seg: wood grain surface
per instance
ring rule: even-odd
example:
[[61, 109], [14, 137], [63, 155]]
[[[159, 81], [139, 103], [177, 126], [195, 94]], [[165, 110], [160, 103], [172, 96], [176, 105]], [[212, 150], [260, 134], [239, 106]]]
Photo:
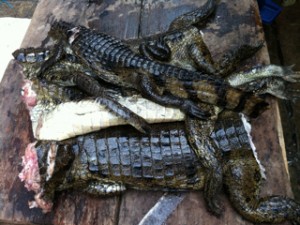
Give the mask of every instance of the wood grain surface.
[[[38, 209], [29, 209], [27, 202], [33, 198], [33, 193], [29, 193], [23, 186], [17, 176], [21, 169], [21, 157], [24, 153], [25, 146], [33, 140], [28, 113], [20, 97], [20, 91], [22, 84], [22, 79], [21, 67], [13, 61], [9, 65], [0, 86], [0, 223], [9, 224], [115, 224], [129, 225], [137, 224], [162, 195], [164, 193], [156, 192], [128, 191], [121, 196], [102, 198], [95, 198], [76, 192], [62, 193], [57, 196], [56, 204], [52, 213], [44, 214]], [[21, 47], [30, 47], [44, 46], [50, 43], [46, 36], [52, 22], [56, 20], [61, 20], [87, 26], [123, 39], [142, 37], [165, 31], [172, 20], [183, 13], [205, 4], [205, 0], [120, 0], [98, 0], [89, 5], [84, 1], [68, 0], [40, 0], [23, 43]], [[225, 52], [238, 45], [256, 43], [264, 38], [256, 1], [252, 0], [235, 0], [229, 1], [221, 0], [217, 10], [207, 27], [203, 28], [204, 38], [212, 53], [214, 59], [218, 60]], [[276, 101], [270, 99], [271, 109], [264, 113], [260, 117], [253, 121], [253, 138], [258, 150], [259, 157], [266, 168], [267, 180], [263, 185], [262, 194], [292, 195], [287, 170], [285, 166], [285, 152], [283, 148], [280, 119]], [[226, 210], [220, 219], [213, 216], [206, 211], [202, 193], [198, 192], [189, 193], [168, 219], [166, 223], [174, 225], [178, 224], [251, 224], [239, 216], [232, 208], [225, 195], [222, 198]], [[239, 69], [245, 69], [259, 63], [265, 64], [269, 62], [267, 50], [263, 48], [256, 56], [242, 64]]]

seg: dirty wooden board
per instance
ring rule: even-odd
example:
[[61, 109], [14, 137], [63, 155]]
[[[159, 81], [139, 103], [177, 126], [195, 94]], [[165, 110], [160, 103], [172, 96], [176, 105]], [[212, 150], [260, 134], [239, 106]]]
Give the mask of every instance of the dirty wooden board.
[[[129, 191], [119, 197], [95, 198], [78, 193], [63, 193], [58, 195], [53, 213], [44, 215], [39, 209], [28, 209], [27, 202], [33, 198], [33, 193], [28, 193], [17, 176], [21, 169], [20, 162], [26, 145], [33, 140], [30, 127], [29, 118], [25, 107], [20, 98], [20, 89], [22, 84], [21, 67], [12, 61], [8, 67], [0, 87], [0, 177], [0, 222], [24, 224], [115, 224], [129, 225], [137, 224], [162, 195], [162, 192], [147, 192]], [[43, 45], [49, 40], [43, 41], [51, 24], [54, 20], [62, 20], [91, 27], [123, 39], [135, 38], [165, 31], [170, 23], [175, 17], [204, 4], [205, 0], [146, 0], [142, 1], [130, 0], [126, 1], [100, 0], [95, 4], [88, 6], [85, 1], [41, 0], [37, 8], [30, 26], [22, 45], [23, 47]], [[253, 43], [264, 38], [255, 0], [236, 0], [228, 1], [222, 0], [214, 18], [203, 31], [205, 40], [215, 60], [219, 60], [223, 53], [237, 45]], [[253, 121], [253, 134], [259, 157], [266, 168], [268, 180], [264, 184], [262, 194], [268, 194], [291, 195], [288, 176], [286, 168], [279, 115], [276, 100], [270, 100], [272, 108]], [[222, 199], [226, 209], [221, 219], [215, 218], [206, 211], [202, 193], [194, 192], [189, 194], [167, 220], [167, 224], [251, 224], [243, 219], [233, 210], [225, 195]], [[266, 47], [254, 57], [243, 64], [240, 69], [259, 63], [269, 63]]]

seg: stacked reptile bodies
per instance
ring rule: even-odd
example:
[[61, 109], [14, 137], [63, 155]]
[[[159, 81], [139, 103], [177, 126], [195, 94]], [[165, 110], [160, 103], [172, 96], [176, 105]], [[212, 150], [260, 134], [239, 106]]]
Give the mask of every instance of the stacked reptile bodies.
[[[282, 96], [281, 92], [276, 92], [277, 88], [281, 89], [285, 79], [293, 80], [292, 76], [289, 76], [290, 70], [274, 66], [259, 68], [254, 74], [254, 80], [244, 79], [245, 83], [251, 83], [247, 90], [242, 91], [244, 83], [238, 83], [239, 89], [233, 88], [230, 82], [243, 81], [238, 74], [231, 75], [228, 81], [217, 76], [224, 76], [233, 70], [235, 64], [241, 60], [248, 57], [258, 50], [261, 44], [253, 46], [244, 46], [224, 56], [224, 60], [217, 64], [212, 62], [206, 49], [198, 30], [192, 25], [199, 22], [211, 12], [214, 7], [214, 1], [209, 1], [203, 9], [197, 10], [175, 20], [167, 34], [162, 34], [160, 38], [146, 40], [139, 45], [143, 54], [148, 56], [148, 58], [135, 52], [136, 46], [128, 46], [109, 36], [95, 32], [84, 27], [77, 27], [64, 23], [57, 23], [51, 28], [50, 35], [59, 41], [55, 48], [51, 49], [49, 59], [45, 51], [34, 49], [20, 50], [15, 53], [15, 57], [20, 61], [27, 62], [31, 60], [35, 62], [37, 70], [29, 70], [31, 83], [38, 92], [38, 97], [42, 96], [40, 100], [26, 102], [42, 106], [59, 103], [88, 96], [94, 97], [96, 103], [103, 105], [115, 114], [144, 133], [150, 130], [145, 120], [118, 102], [115, 97], [118, 91], [102, 85], [98, 80], [125, 88], [131, 88], [148, 98], [160, 104], [177, 107], [185, 113], [186, 134], [190, 145], [206, 172], [206, 180], [205, 185], [196, 185], [200, 189], [204, 187], [205, 195], [209, 208], [216, 214], [220, 214], [220, 208], [215, 196], [222, 184], [223, 167], [222, 163], [223, 159], [222, 153], [211, 136], [219, 112], [224, 108], [235, 111], [241, 111], [250, 116], [255, 116], [266, 107], [267, 103], [251, 91], [262, 91], [265, 84], [269, 84], [264, 90]], [[170, 56], [177, 52], [188, 52], [190, 57], [186, 60], [191, 62], [185, 69], [169, 65], [177, 63], [181, 56], [176, 58]], [[284, 212], [297, 215], [297, 203], [291, 212]], [[181, 50], [172, 48], [171, 44], [185, 47]], [[182, 45], [182, 40], [186, 43], [196, 43], [199, 45]], [[275, 87], [272, 82], [274, 78], [280, 85]], [[46, 178], [46, 186], [49, 184], [54, 191], [55, 189]], [[253, 71], [243, 74], [246, 79]], [[177, 30], [179, 25], [184, 25], [185, 29]], [[115, 186], [112, 190], [120, 190], [123, 188]], [[24, 91], [28, 100], [29, 91]], [[47, 86], [43, 86], [40, 82], [46, 82]], [[75, 158], [83, 156], [75, 154]], [[75, 89], [68, 87], [75, 85]], [[183, 182], [190, 182], [185, 178]], [[269, 74], [276, 71], [275, 75]], [[187, 22], [184, 18], [190, 18]]]
[[[35, 199], [30, 205], [40, 207], [46, 212], [51, 210], [55, 192], [73, 189], [85, 192], [96, 196], [117, 194], [128, 188], [143, 190], [159, 190], [170, 191], [193, 190], [203, 190], [207, 177], [206, 169], [201, 164], [188, 143], [182, 122], [163, 125], [163, 128], [156, 124], [149, 135], [140, 133], [128, 127], [109, 128], [99, 132], [59, 142], [53, 142], [40, 141], [27, 147], [24, 159], [25, 167], [30, 166], [29, 170], [24, 169], [21, 174], [22, 179], [26, 177], [26, 185], [28, 189], [36, 192]], [[216, 127], [211, 137], [215, 140], [217, 145], [223, 152], [223, 166], [224, 184], [232, 204], [241, 215], [254, 222], [269, 222], [274, 223], [286, 220], [299, 224], [300, 206], [291, 199], [280, 196], [259, 197], [259, 190], [261, 179], [261, 172], [258, 164], [251, 149], [248, 134], [239, 117], [224, 115]]]

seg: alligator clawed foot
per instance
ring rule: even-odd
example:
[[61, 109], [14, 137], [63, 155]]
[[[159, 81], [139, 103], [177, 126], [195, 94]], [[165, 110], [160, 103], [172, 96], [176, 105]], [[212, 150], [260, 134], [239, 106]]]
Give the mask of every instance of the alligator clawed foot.
[[205, 111], [199, 108], [199, 106], [192, 101], [188, 100], [184, 100], [184, 102], [181, 108], [183, 110], [190, 115], [200, 119], [209, 119], [211, 117], [211, 113], [207, 111]]
[[110, 98], [115, 99], [119, 97], [120, 97], [120, 90], [114, 89], [104, 89], [103, 92], [104, 95]]
[[283, 79], [288, 82], [293, 83], [299, 82], [300, 80], [300, 71], [293, 71], [293, 69], [291, 69], [295, 66], [294, 65], [290, 65], [292, 66], [283, 67], [284, 72], [282, 78]]
[[159, 41], [153, 40], [155, 41], [150, 41], [146, 43], [141, 44], [139, 48], [139, 50], [141, 54], [146, 56], [151, 59], [153, 58], [162, 61], [169, 61], [171, 57], [171, 51], [168, 45], [161, 39], [157, 40]]
[[208, 211], [217, 217], [221, 217], [224, 211], [224, 208], [222, 204], [221, 204], [219, 199], [218, 198], [214, 198], [209, 201], [207, 201], [207, 203]]
[[205, 199], [208, 211], [217, 217], [220, 217], [222, 214], [224, 210], [224, 208], [220, 202], [219, 188], [216, 185], [216, 183], [213, 177], [212, 176], [208, 176], [208, 178], [207, 182], [205, 186], [204, 193], [204, 199]]
[[113, 99], [103, 93], [103, 96], [99, 96], [94, 100], [99, 104], [105, 106], [110, 112], [119, 117], [135, 128], [142, 133], [146, 134], [150, 132], [151, 130], [150, 126], [145, 119], [136, 114], [129, 109]]
[[223, 214], [224, 208], [220, 202], [220, 185], [222, 182], [222, 175], [218, 172], [221, 172], [217, 169], [210, 172], [209, 173], [204, 189], [204, 198], [206, 202], [209, 213], [210, 212], [214, 215], [218, 217], [219, 217]]

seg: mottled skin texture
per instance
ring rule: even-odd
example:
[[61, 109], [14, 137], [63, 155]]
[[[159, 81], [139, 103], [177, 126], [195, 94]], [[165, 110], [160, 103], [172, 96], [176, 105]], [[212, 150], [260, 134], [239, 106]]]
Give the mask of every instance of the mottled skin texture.
[[[218, 131], [227, 130], [224, 128], [228, 127], [232, 128], [232, 124], [234, 124], [235, 132], [228, 132], [228, 134], [238, 135], [238, 139], [231, 137], [230, 143], [234, 144], [231, 146], [225, 146], [221, 144], [215, 148], [220, 152], [219, 150], [227, 151], [234, 148], [249, 148], [248, 138], [246, 134], [241, 131], [239, 123], [235, 119], [236, 114], [230, 114], [224, 119], [223, 117], [219, 118], [220, 122], [213, 126], [208, 126], [208, 130], [213, 128]], [[37, 95], [42, 99], [48, 99], [56, 104], [66, 101], [77, 99], [81, 99], [85, 95], [78, 90], [75, 93], [70, 91], [70, 88], [52, 85], [47, 85], [45, 86], [40, 86], [37, 90], [41, 92]], [[54, 76], [64, 72], [69, 71], [74, 68], [83, 70], [84, 67], [74, 64], [76, 63], [71, 64], [68, 60], [64, 61], [57, 63], [43, 74], [46, 76]], [[101, 179], [101, 182], [91, 181], [86, 190], [91, 193], [97, 194], [97, 190], [102, 190], [103, 191], [109, 188], [116, 187], [120, 188], [124, 186], [118, 183], [112, 183], [108, 180], [104, 179], [105, 180]], [[195, 129], [188, 131], [197, 138], [203, 138], [203, 143], [204, 149], [213, 150], [210, 146], [212, 145], [209, 138], [202, 135], [204, 134], [199, 134], [199, 127], [195, 126]], [[29, 75], [28, 76], [36, 73], [34, 64], [24, 64], [28, 70], [24, 72]], [[213, 138], [219, 141], [224, 140], [223, 136], [227, 134], [225, 132], [216, 132], [212, 134]], [[58, 188], [53, 186], [50, 183], [46, 185], [51, 190], [60, 190], [69, 187], [69, 188], [75, 186], [72, 184], [66, 187], [62, 187]], [[112, 138], [107, 142], [103, 146], [114, 148], [115, 140], [116, 139]], [[161, 180], [153, 181], [153, 184], [148, 188], [155, 189], [161, 185]], [[173, 188], [183, 187], [187, 188], [186, 184], [181, 184], [177, 186], [178, 182], [175, 182], [176, 184], [167, 183]], [[123, 178], [123, 181], [128, 183], [137, 184], [135, 180], [131, 181], [130, 175], [129, 173], [129, 177]], [[208, 185], [208, 181], [197, 185], [196, 187], [201, 189]], [[245, 190], [240, 190], [239, 193], [246, 194], [248, 186], [243, 186], [241, 189], [245, 188]], [[82, 169], [84, 177], [86, 174], [86, 167], [80, 167], [81, 169], [77, 168], [78, 172]], [[209, 172], [202, 167], [201, 171], [206, 174], [206, 177], [209, 177]], [[260, 84], [262, 77], [257, 76], [256, 80], [257, 84]], [[168, 144], [176, 145], [177, 141], [171, 138], [171, 142]], [[184, 138], [184, 144], [187, 145], [186, 137], [185, 136], [180, 139], [182, 142]], [[49, 102], [44, 102], [45, 100], [38, 104], [45, 104], [45, 106], [49, 106]], [[89, 141], [85, 143], [88, 146], [93, 146], [92, 141]], [[63, 98], [61, 93], [66, 93], [66, 98]], [[275, 207], [283, 208], [281, 203]], [[143, 182], [141, 179], [141, 183], [136, 186], [143, 186]], [[239, 198], [235, 199], [241, 206]], [[155, 138], [150, 141], [156, 143]], [[145, 184], [149, 185], [149, 181], [146, 181]], [[160, 145], [160, 143], [154, 144], [155, 146]], [[216, 137], [216, 136], [217, 133], [221, 134]], [[213, 160], [209, 159], [207, 160], [211, 162]], [[82, 185], [83, 181], [78, 183]], [[293, 203], [288, 202], [287, 205], [291, 204]], [[166, 140], [170, 141], [167, 136]], [[253, 215], [249, 218], [252, 220]], [[256, 81], [252, 78], [252, 82]], [[221, 174], [223, 170], [221, 166]], [[279, 198], [279, 202], [281, 202], [281, 198]], [[256, 210], [253, 214], [257, 214]], [[246, 212], [246, 217], [249, 216]], [[86, 69], [85, 72], [90, 71]], [[87, 140], [91, 140], [89, 137]], [[82, 189], [81, 185], [79, 189]], [[247, 203], [245, 207], [248, 207]], [[243, 210], [240, 212], [243, 214]], [[125, 145], [119, 145], [122, 146], [127, 146]], [[163, 133], [168, 135], [168, 133]], [[225, 137], [228, 139], [230, 137]], [[259, 211], [259, 216], [261, 216]], [[39, 67], [36, 68], [38, 70]], [[60, 93], [59, 95], [56, 93]], [[160, 136], [157, 140], [159, 140]], [[149, 141], [149, 137], [147, 140]], [[57, 179], [60, 177], [56, 177]], [[59, 175], [63, 176], [62, 174]]]
[[[41, 67], [46, 60], [49, 60], [49, 50], [38, 48], [29, 48], [27, 49], [22, 49], [16, 50], [13, 54], [16, 59], [24, 65], [25, 78], [34, 82], [33, 90], [37, 92], [37, 94], [42, 101], [47, 101], [38, 104], [43, 104], [48, 108], [60, 103], [63, 102], [82, 99], [82, 98], [93, 97], [98, 103], [107, 107], [111, 112], [124, 119], [138, 130], [144, 133], [149, 131], [150, 128], [146, 121], [125, 107], [121, 105], [110, 95], [114, 93], [114, 87], [110, 86], [102, 82], [96, 81], [92, 78], [97, 75], [91, 69], [84, 65], [79, 63], [73, 56], [68, 55], [63, 59], [53, 65], [45, 71], [44, 71], [40, 77]], [[57, 95], [51, 93], [61, 93]], [[47, 91], [43, 91], [43, 89], [47, 89]]]
[[[201, 120], [188, 116], [186, 117], [186, 128], [189, 142], [196, 154], [201, 160], [204, 167], [208, 168], [209, 173], [211, 178], [211, 182], [206, 182], [205, 191], [205, 197], [211, 211], [218, 215], [221, 213], [221, 208], [219, 203], [217, 203], [217, 197], [216, 193], [218, 193], [222, 183], [221, 158], [219, 150], [211, 140], [209, 137], [214, 127], [214, 120]], [[69, 59], [65, 59], [59, 61], [43, 73], [43, 81], [47, 83], [41, 87], [39, 80], [35, 77], [39, 71], [40, 63], [34, 64], [24, 64], [26, 68], [25, 74], [27, 78], [35, 82], [35, 89], [40, 99], [39, 104], [44, 104], [46, 109], [49, 110], [57, 104], [67, 101], [79, 99], [76, 95], [72, 96], [74, 90], [64, 86], [74, 86], [71, 79], [64, 79], [66, 74], [78, 73], [79, 71], [84, 74], [88, 74], [87, 78], [95, 76], [92, 70], [85, 66]], [[16, 58], [20, 61], [26, 61], [28, 58], [33, 61], [39, 61], [37, 57], [42, 54], [38, 52], [34, 53], [33, 48], [28, 56], [24, 50], [15, 51]], [[129, 116], [133, 114], [125, 114], [127, 113], [126, 107], [123, 113], [120, 108], [115, 107], [118, 111], [117, 115], [123, 114], [122, 118], [128, 115], [128, 120], [132, 119], [134, 127], [139, 128], [140, 123], [137, 117]], [[207, 104], [199, 103], [201, 107], [214, 112], [214, 115], [218, 113], [219, 108]], [[65, 93], [60, 100], [56, 97], [55, 93]], [[79, 96], [85, 97], [84, 93], [78, 92]], [[65, 83], [61, 86], [56, 86], [57, 83], [60, 84]], [[49, 93], [43, 89], [49, 88]], [[102, 88], [103, 91], [107, 91], [107, 86], [106, 89]], [[90, 88], [95, 86], [91, 83]], [[55, 98], [51, 99], [51, 94]], [[103, 104], [103, 100], [98, 103]], [[23, 56], [19, 54], [24, 53]], [[95, 88], [91, 88], [95, 90], [98, 86]]]
[[[203, 72], [194, 73], [180, 68], [162, 64], [144, 57], [131, 51], [131, 49], [120, 41], [107, 35], [98, 33], [83, 27], [75, 27], [69, 24], [63, 23], [57, 23], [53, 25], [49, 35], [56, 39], [58, 43], [55, 47], [50, 58], [44, 63], [41, 69], [41, 74], [54, 63], [65, 56], [66, 52], [76, 55], [81, 61], [97, 71], [98, 77], [111, 83], [127, 87], [131, 87], [136, 89], [146, 97], [164, 105], [168, 105], [178, 107], [191, 115], [201, 118], [206, 118], [211, 115], [197, 106], [198, 100], [212, 104], [232, 109], [243, 111], [247, 114], [256, 114], [260, 107], [256, 108], [256, 104], [264, 102], [262, 100], [252, 96], [247, 96], [249, 104], [242, 101], [242, 105], [239, 104], [242, 93], [236, 90], [230, 89], [223, 80], [212, 75], [208, 76]], [[171, 27], [183, 27], [189, 24], [199, 23], [214, 10], [215, 1], [210, 0], [204, 7], [182, 16], [177, 19], [173, 22]], [[185, 36], [176, 38], [187, 42], [192, 41], [191, 45], [199, 48], [199, 54], [205, 52], [204, 44]], [[243, 56], [253, 54], [261, 45], [256, 46], [247, 46]], [[242, 59], [241, 54], [232, 54], [231, 57], [226, 57], [225, 61], [232, 62], [236, 58]], [[80, 86], [83, 84], [77, 79], [86, 79], [77, 74], [73, 75], [77, 78], [73, 81]], [[86, 91], [93, 92], [92, 88], [84, 87]], [[235, 53], [241, 52], [238, 49]], [[195, 37], [195, 33], [190, 35]], [[194, 56], [198, 59], [198, 54]]]
[[[212, 117], [213, 115], [197, 106], [198, 102], [202, 102], [211, 104], [237, 111], [241, 111], [250, 116], [255, 116], [267, 106], [266, 102], [262, 99], [247, 92], [247, 100], [245, 103], [243, 97], [245, 93], [231, 87], [222, 79], [207, 73], [186, 70], [181, 68], [151, 60], [133, 52], [129, 47], [118, 40], [107, 35], [99, 33], [81, 26], [75, 27], [69, 24], [61, 23], [54, 24], [50, 33], [65, 32], [66, 36], [65, 45], [72, 50], [74, 55], [83, 63], [96, 71], [99, 78], [107, 82], [121, 87], [132, 88], [140, 92], [143, 96], [163, 105], [177, 107], [183, 110], [189, 115], [202, 119]], [[66, 42], [70, 42], [69, 47]], [[41, 68], [46, 68], [49, 66], [44, 66]]]
[[[98, 196], [115, 194], [128, 188], [143, 190], [162, 190], [169, 191], [192, 190], [203, 190], [207, 180], [207, 172], [190, 147], [182, 123], [173, 123], [162, 126], [156, 124], [149, 135], [139, 133], [129, 128], [110, 129], [61, 142], [37, 142], [36, 147], [39, 158], [40, 172], [44, 180], [46, 176], [46, 157], [49, 147], [58, 147], [58, 155], [56, 159], [55, 173], [48, 181], [42, 180], [43, 196], [48, 201], [52, 201], [56, 191], [74, 189]], [[287, 220], [300, 225], [300, 205], [293, 200], [282, 196], [268, 196], [261, 198], [259, 192], [261, 177], [259, 166], [250, 147], [248, 136], [239, 117], [230, 113], [229, 115], [224, 113], [221, 120], [216, 123], [216, 128], [211, 136], [222, 151], [222, 172], [224, 176], [224, 185], [233, 206], [243, 217], [253, 222], [268, 222], [275, 223]], [[230, 132], [233, 128], [236, 132]]]
[[[62, 23], [54, 24], [49, 34], [58, 41], [48, 59], [40, 65], [40, 71], [38, 71], [38, 78], [64, 86], [74, 85], [91, 96], [96, 96], [99, 103], [104, 105], [117, 115], [126, 120], [140, 131], [145, 132], [149, 130], [145, 121], [117, 103], [106, 91], [99, 79], [118, 86], [135, 89], [145, 97], [162, 105], [178, 107], [187, 113], [186, 126], [189, 143], [210, 175], [204, 191], [209, 208], [218, 215], [222, 212], [217, 200], [217, 194], [222, 184], [221, 159], [221, 154], [209, 137], [214, 127], [215, 120], [218, 114], [224, 107], [236, 111], [241, 111], [249, 115], [255, 116], [268, 105], [264, 100], [252, 94], [252, 90], [247, 89], [245, 92], [231, 87], [226, 80], [218, 76], [224, 76], [233, 71], [237, 63], [253, 54], [261, 47], [260, 43], [253, 46], [243, 46], [224, 55], [223, 59], [217, 63], [213, 62], [199, 30], [195, 25], [199, 25], [214, 11], [215, 1], [211, 0], [201, 8], [177, 18], [171, 25], [169, 32], [142, 41], [139, 48], [144, 56], [137, 54], [135, 45], [130, 47], [113, 37], [90, 30], [84, 27], [74, 27], [70, 24]], [[24, 50], [14, 52], [17, 60], [20, 55]], [[208, 118], [211, 120], [198, 120]], [[70, 61], [72, 66], [67, 65]]]

